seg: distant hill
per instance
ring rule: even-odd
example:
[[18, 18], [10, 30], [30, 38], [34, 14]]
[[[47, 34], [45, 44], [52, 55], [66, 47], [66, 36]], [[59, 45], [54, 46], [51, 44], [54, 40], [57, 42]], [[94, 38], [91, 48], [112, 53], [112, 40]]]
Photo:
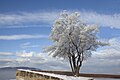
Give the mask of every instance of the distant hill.
[[0, 68], [0, 70], [12, 70], [23, 69], [36, 70], [40, 70], [40, 69], [29, 67], [2, 67], [4, 68]]
[[40, 70], [40, 69], [29, 67], [2, 67], [4, 68], [0, 68], [0, 80], [14, 80], [16, 77], [16, 70], [19, 69], [23, 69], [36, 70]]

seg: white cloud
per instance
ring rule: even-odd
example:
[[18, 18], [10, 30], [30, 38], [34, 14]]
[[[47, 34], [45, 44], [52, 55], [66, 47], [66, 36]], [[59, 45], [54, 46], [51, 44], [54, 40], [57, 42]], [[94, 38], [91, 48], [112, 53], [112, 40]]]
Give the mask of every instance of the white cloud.
[[1, 58], [0, 61], [6, 61], [11, 62], [15, 59], [6, 58], [2, 59], [4, 58]]
[[119, 59], [120, 55], [120, 38], [113, 38], [109, 40], [109, 44], [111, 44], [104, 49], [102, 49], [96, 52], [95, 53], [94, 57], [105, 59], [112, 59], [110, 60], [114, 59], [113, 60]]
[[27, 42], [20, 45], [24, 46], [30, 45], [30, 42]]
[[22, 51], [24, 52], [17, 53], [16, 52], [17, 56], [22, 57], [33, 57], [34, 52], [31, 52], [27, 53], [26, 51]]
[[0, 52], [0, 56], [10, 56], [14, 54], [10, 52]]
[[27, 42], [20, 45], [21, 48], [33, 48], [40, 47], [40, 45], [32, 45], [31, 43]]
[[115, 28], [120, 29], [120, 21], [119, 23], [120, 19], [120, 14], [106, 15], [108, 14], [101, 14], [94, 12], [81, 12], [81, 18], [88, 23], [92, 23], [97, 24], [101, 26]]
[[44, 24], [45, 25], [46, 24], [47, 25], [52, 23], [56, 17], [57, 16], [57, 12], [22, 12], [18, 14], [17, 13], [13, 14], [0, 14], [0, 25], [4, 27], [10, 27], [8, 26], [15, 27], [21, 27], [19, 25], [23, 26], [22, 25], [24, 26], [22, 27], [29, 25], [39, 25]]
[[[101, 50], [99, 50], [93, 54], [91, 58], [90, 58], [86, 61], [83, 63], [82, 69], [81, 67], [81, 72], [92, 73], [105, 73], [118, 74], [120, 71], [119, 66], [120, 68], [120, 57], [119, 59], [120, 55], [120, 49], [119, 44], [120, 46], [119, 38], [113, 38], [109, 40], [109, 41], [111, 45]], [[64, 61], [60, 59], [56, 59], [51, 57], [52, 56], [48, 56], [48, 54], [44, 53], [37, 53], [33, 51], [28, 52], [24, 51], [20, 51], [22, 52], [16, 52], [16, 57], [7, 59], [8, 58], [4, 59], [0, 59], [0, 63], [2, 67], [4, 63], [4, 66], [23, 66], [34, 67], [47, 70], [70, 70], [69, 61], [68, 63], [65, 59]], [[29, 45], [30, 43], [28, 42], [26, 43], [23, 44], [25, 45]]]
[[48, 38], [48, 36], [46, 35], [31, 35], [21, 34], [19, 35], [2, 35], [0, 36], [0, 40], [15, 40], [26, 39], [39, 38]]
[[[20, 27], [28, 27], [43, 26], [51, 27], [51, 25], [52, 25], [54, 21], [57, 17], [61, 11], [60, 10], [58, 11], [53, 10], [53, 11], [36, 12], [22, 12], [18, 14], [19, 13], [7, 14], [0, 14], [0, 28], [9, 28], [13, 27], [11, 28], [17, 27], [15, 28]], [[98, 24], [100, 26], [115, 28], [120, 29], [120, 14], [112, 14], [110, 15], [97, 13], [95, 12], [80, 11], [81, 15], [81, 17], [85, 22], [89, 23]], [[74, 12], [72, 11], [70, 10], [70, 12]]]
[[[37, 53], [33, 51], [28, 52], [24, 51], [19, 51], [21, 52], [17, 52], [13, 55], [17, 55], [13, 57], [15, 58], [10, 57], [12, 58], [8, 58], [6, 57], [2, 59], [0, 59], [0, 67], [10, 66], [11, 67], [21, 66], [34, 67], [42, 69], [50, 70], [54, 70], [52, 69], [57, 70], [62, 70], [66, 69], [66, 70], [71, 68], [69, 68], [69, 64], [64, 61], [57, 59], [53, 58], [49, 56], [45, 53]], [[68, 65], [66, 65], [67, 63]]]
[[85, 62], [83, 65], [82, 70], [83, 71], [87, 72], [90, 71], [88, 72], [99, 73], [105, 73], [118, 74], [120, 71], [119, 66], [120, 68], [120, 46], [119, 48], [120, 43], [119, 38], [113, 38], [109, 40], [110, 46], [108, 46], [103, 49], [101, 49], [93, 53], [92, 57], [90, 58], [86, 61]]

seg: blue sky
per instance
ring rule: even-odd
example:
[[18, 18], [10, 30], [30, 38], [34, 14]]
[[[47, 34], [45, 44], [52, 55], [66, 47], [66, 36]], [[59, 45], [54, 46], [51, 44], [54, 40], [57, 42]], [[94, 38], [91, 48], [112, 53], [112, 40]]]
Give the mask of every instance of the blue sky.
[[[101, 63], [101, 66], [98, 62], [102, 60], [103, 58], [106, 62], [106, 64], [110, 63], [109, 58], [111, 58], [111, 55], [113, 55], [113, 62], [116, 61], [118, 61], [113, 68], [110, 64], [110, 69], [109, 67], [108, 71], [112, 69], [115, 71], [114, 68], [116, 66], [118, 70], [119, 69], [120, 63], [120, 59], [114, 59], [116, 56], [120, 56], [119, 50], [120, 48], [120, 22], [119, 24], [120, 18], [120, 0], [90, 0], [92, 1], [84, 0], [75, 0], [77, 1], [69, 0], [40, 0], [0, 0], [0, 59], [0, 67], [11, 66], [26, 66], [39, 67], [40, 64], [44, 65], [39, 68], [44, 68], [48, 65], [50, 66], [45, 69], [66, 69], [67, 67], [68, 66], [64, 66], [60, 67], [59, 65], [63, 64], [67, 64], [59, 61], [54, 60], [50, 58], [46, 59], [45, 60], [46, 55], [48, 57], [46, 53], [43, 53], [43, 49], [44, 47], [52, 44], [52, 42], [48, 38], [50, 34], [53, 23], [57, 16], [59, 16], [60, 12], [64, 10], [66, 10], [70, 12], [70, 13], [76, 11], [80, 12], [81, 16], [81, 19], [85, 22], [89, 24], [96, 24], [100, 26], [100, 33], [98, 33], [98, 36], [103, 40], [109, 41], [112, 45], [108, 47], [100, 48], [93, 56], [93, 62], [98, 60], [97, 64], [102, 67], [106, 67], [105, 66], [105, 63]], [[86, 66], [90, 66], [91, 70], [92, 68], [95, 64], [88, 64], [86, 61], [85, 66], [85, 68], [83, 68], [83, 71], [87, 71], [84, 69], [89, 67]], [[95, 55], [101, 56], [98, 59], [94, 58]], [[35, 60], [39, 60], [41, 62], [36, 63]], [[97, 66], [93, 68], [96, 69], [99, 67]], [[30, 64], [25, 64], [30, 61]], [[55, 65], [59, 66], [55, 68], [54, 64]], [[120, 71], [116, 70], [117, 71], [119, 71], [115, 73], [119, 73]], [[105, 55], [107, 54], [108, 56]]]

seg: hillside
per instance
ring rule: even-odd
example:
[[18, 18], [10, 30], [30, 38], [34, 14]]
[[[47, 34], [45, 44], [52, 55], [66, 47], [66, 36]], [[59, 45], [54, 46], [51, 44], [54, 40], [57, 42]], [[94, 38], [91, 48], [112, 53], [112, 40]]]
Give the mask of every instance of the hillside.
[[33, 70], [37, 70], [39, 69], [28, 67], [2, 67], [4, 68], [0, 68], [0, 80], [11, 80], [16, 78], [16, 70], [19, 69], [24, 69]]

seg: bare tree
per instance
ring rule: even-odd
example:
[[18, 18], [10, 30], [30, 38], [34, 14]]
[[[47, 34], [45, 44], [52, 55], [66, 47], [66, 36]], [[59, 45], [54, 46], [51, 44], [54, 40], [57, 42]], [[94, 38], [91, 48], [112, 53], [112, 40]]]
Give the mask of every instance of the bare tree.
[[91, 56], [91, 51], [95, 51], [99, 46], [103, 46], [105, 45], [101, 42], [97, 40], [97, 36], [96, 35], [99, 30], [97, 25], [89, 25], [83, 22], [80, 18], [80, 14], [77, 12], [70, 14], [69, 14], [65, 11], [63, 11], [60, 15], [55, 21], [54, 25], [53, 26], [50, 38], [54, 43], [54, 45], [47, 47], [45, 51], [49, 52], [53, 57], [62, 57], [69, 60], [70, 65], [73, 73], [74, 75], [78, 76], [80, 69], [80, 68], [82, 65], [83, 60], [85, 60], [89, 57]]

